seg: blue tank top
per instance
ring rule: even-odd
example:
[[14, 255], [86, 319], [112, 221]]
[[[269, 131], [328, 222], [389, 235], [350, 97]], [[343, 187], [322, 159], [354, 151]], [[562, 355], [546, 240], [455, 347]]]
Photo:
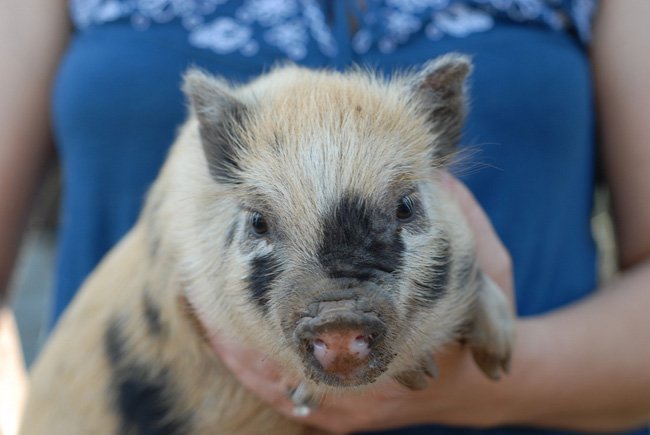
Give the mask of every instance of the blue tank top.
[[[71, 0], [71, 12], [76, 30], [59, 70], [54, 88], [53, 111], [55, 136], [63, 167], [63, 198], [59, 242], [59, 257], [53, 320], [60, 315], [84, 279], [104, 255], [135, 223], [147, 190], [157, 174], [177, 130], [188, 114], [180, 87], [182, 73], [192, 64], [240, 83], [260, 74], [279, 59], [288, 58], [305, 66], [344, 68], [354, 63], [372, 65], [388, 72], [417, 64], [452, 50], [472, 55], [475, 68], [471, 80], [471, 106], [460, 147], [468, 151], [458, 173], [480, 201], [513, 258], [518, 313], [523, 316], [539, 314], [583, 298], [596, 288], [596, 249], [590, 230], [594, 176], [594, 114], [590, 67], [586, 52], [595, 0], [473, 0], [396, 0], [356, 2], [304, 0]], [[513, 428], [484, 431], [454, 428], [429, 427], [392, 431], [401, 434], [495, 434], [566, 433]]]

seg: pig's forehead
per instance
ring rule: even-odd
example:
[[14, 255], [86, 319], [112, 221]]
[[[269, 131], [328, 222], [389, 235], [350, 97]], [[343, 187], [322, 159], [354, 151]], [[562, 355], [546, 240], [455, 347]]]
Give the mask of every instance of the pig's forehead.
[[299, 82], [274, 89], [258, 102], [244, 138], [246, 153], [242, 157], [242, 166], [251, 177], [250, 181], [272, 185], [280, 184], [315, 196], [339, 197], [343, 192], [356, 191], [369, 193], [388, 189], [396, 183], [403, 183], [405, 178], [422, 176], [421, 172], [427, 169], [431, 143], [434, 139], [428, 123], [419, 110], [408, 99], [386, 84], [375, 86], [364, 81], [322, 80], [317, 76], [315, 80], [305, 83]]
[[312, 118], [301, 113], [298, 122], [285, 114], [280, 114], [264, 129], [253, 129], [258, 134], [249, 136], [245, 154], [240, 164], [248, 184], [268, 193], [270, 201], [280, 201], [294, 208], [297, 203], [329, 208], [331, 201], [352, 194], [370, 199], [380, 200], [386, 195], [394, 195], [396, 190], [405, 190], [429, 169], [428, 160], [430, 133], [416, 124], [389, 126], [389, 119], [365, 118], [354, 110], [351, 114], [330, 109], [327, 113], [318, 113]]
[[[389, 141], [376, 140], [383, 138], [390, 139], [403, 138], [427, 131], [430, 127], [426, 121], [426, 114], [414, 103], [417, 99], [409, 88], [407, 78], [398, 75], [392, 81], [361, 71], [344, 74], [333, 72], [312, 71], [298, 68], [284, 68], [276, 71], [243, 90], [242, 96], [251, 112], [254, 123], [251, 129], [257, 136], [271, 142], [282, 141], [285, 145], [302, 146], [306, 140], [313, 144], [313, 138], [332, 139], [332, 143], [346, 139], [358, 139], [350, 143], [363, 146], [363, 139], [374, 139], [375, 146], [387, 145], [392, 146]], [[265, 142], [255, 141], [263, 146]]]

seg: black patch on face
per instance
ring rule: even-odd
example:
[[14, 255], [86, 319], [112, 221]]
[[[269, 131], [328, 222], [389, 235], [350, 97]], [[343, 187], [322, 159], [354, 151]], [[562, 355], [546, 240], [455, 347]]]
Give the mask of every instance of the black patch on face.
[[273, 283], [277, 278], [280, 272], [280, 267], [278, 262], [270, 253], [254, 258], [251, 263], [250, 268], [251, 272], [248, 278], [249, 289], [252, 297], [264, 310], [268, 302], [268, 293], [272, 287]]
[[119, 323], [115, 319], [105, 331], [104, 345], [107, 356], [111, 366], [111, 391], [113, 395], [113, 406], [121, 420], [118, 434], [157, 435], [179, 435], [188, 433], [190, 417], [186, 416], [180, 417], [172, 413], [175, 394], [169, 385], [169, 371], [165, 368], [159, 368], [155, 370], [129, 358], [128, 346]]
[[390, 274], [394, 272], [401, 266], [404, 249], [404, 244], [398, 229], [398, 225], [392, 209], [384, 210], [378, 207], [374, 210], [369, 209], [359, 198], [351, 196], [345, 196], [341, 200], [323, 220], [323, 237], [320, 245], [319, 260], [331, 278], [354, 278], [364, 281], [386, 274]]
[[448, 288], [450, 271], [452, 265], [451, 246], [449, 240], [446, 236], [439, 237], [439, 248], [437, 253], [432, 259], [432, 265], [429, 270], [426, 278], [422, 281], [414, 281], [421, 291], [421, 296], [426, 302], [431, 303], [435, 302], [444, 295]]
[[161, 315], [159, 306], [154, 302], [151, 296], [147, 290], [145, 289], [143, 299], [144, 317], [151, 333], [156, 336], [160, 335], [163, 331], [163, 326], [161, 320]]
[[107, 329], [104, 335], [104, 344], [105, 350], [112, 367], [116, 367], [124, 360], [125, 354], [125, 344], [122, 335], [121, 328], [118, 321], [114, 320]]

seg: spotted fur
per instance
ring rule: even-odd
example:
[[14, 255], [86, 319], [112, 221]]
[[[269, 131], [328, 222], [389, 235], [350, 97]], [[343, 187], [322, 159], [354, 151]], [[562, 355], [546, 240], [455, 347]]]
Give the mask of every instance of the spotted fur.
[[[502, 292], [477, 268], [470, 232], [459, 210], [440, 185], [439, 175], [459, 139], [464, 110], [463, 82], [471, 67], [465, 56], [451, 55], [434, 60], [415, 73], [395, 74], [390, 80], [362, 69], [344, 73], [308, 70], [294, 66], [282, 66], [248, 85], [237, 88], [198, 70], [187, 73], [184, 88], [193, 108], [151, 192], [137, 225], [95, 270], [61, 320], [34, 367], [31, 392], [23, 427], [24, 434], [151, 434], [164, 433], [211, 434], [301, 433], [303, 427], [286, 419], [247, 391], [225, 368], [209, 344], [211, 335], [220, 330], [276, 359], [291, 375], [301, 379], [314, 397], [335, 389], [339, 393], [373, 386], [393, 377], [414, 388], [421, 388], [437, 370], [430, 354], [452, 340], [463, 339], [469, 343], [480, 367], [493, 379], [508, 365], [513, 337], [513, 315]], [[342, 294], [367, 312], [378, 313], [383, 323], [381, 342], [373, 352], [374, 369], [365, 372], [359, 386], [347, 388], [318, 374], [295, 333], [296, 325], [312, 311], [314, 301], [336, 301]], [[398, 211], [406, 196], [414, 211]], [[262, 215], [265, 225], [252, 225]]]

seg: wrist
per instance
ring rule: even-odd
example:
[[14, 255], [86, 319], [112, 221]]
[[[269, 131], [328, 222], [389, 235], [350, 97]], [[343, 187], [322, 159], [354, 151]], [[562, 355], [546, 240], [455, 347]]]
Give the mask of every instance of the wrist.
[[549, 362], [552, 358], [552, 337], [549, 337], [548, 329], [544, 327], [544, 318], [540, 316], [521, 318], [517, 319], [517, 333], [510, 374], [503, 377], [498, 383], [495, 393], [500, 408], [495, 411], [493, 426], [522, 425], [532, 425], [547, 412], [546, 408], [548, 404], [541, 393], [546, 389], [542, 387], [552, 375]]

